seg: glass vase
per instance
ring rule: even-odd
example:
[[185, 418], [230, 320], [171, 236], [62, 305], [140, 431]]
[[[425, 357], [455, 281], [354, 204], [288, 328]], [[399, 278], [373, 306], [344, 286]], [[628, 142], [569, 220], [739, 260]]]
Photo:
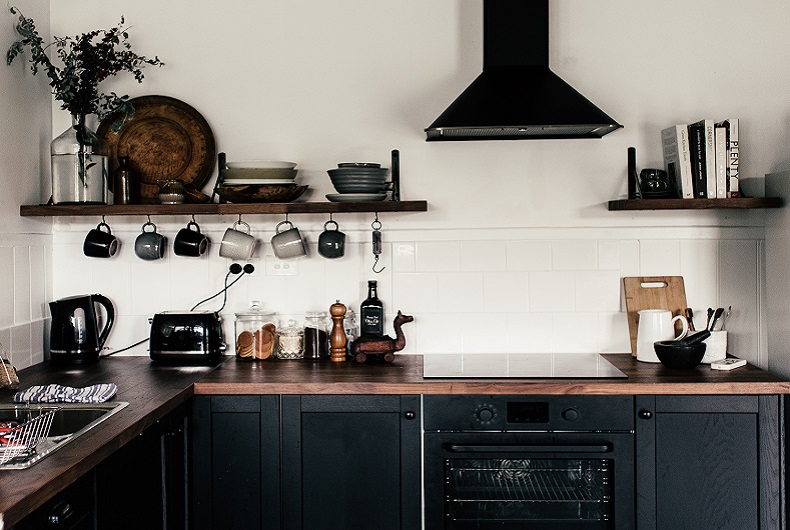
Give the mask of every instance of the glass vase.
[[108, 147], [106, 142], [95, 134], [86, 124], [84, 115], [72, 115], [72, 126], [54, 139], [51, 143], [52, 198], [53, 204], [108, 204], [109, 197], [107, 159]]

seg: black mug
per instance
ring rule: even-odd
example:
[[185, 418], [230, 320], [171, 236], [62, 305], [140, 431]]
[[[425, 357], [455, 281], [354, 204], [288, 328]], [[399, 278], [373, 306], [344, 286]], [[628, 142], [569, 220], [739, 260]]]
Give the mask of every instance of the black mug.
[[[318, 251], [323, 257], [331, 259], [342, 257], [344, 254], [345, 234], [339, 231], [339, 226], [336, 221], [331, 220], [324, 223], [324, 230], [320, 235], [318, 241]], [[329, 224], [334, 224], [334, 229], [329, 229]]]
[[83, 252], [85, 256], [99, 258], [109, 258], [115, 255], [118, 249], [119, 245], [117, 238], [111, 234], [110, 228], [103, 220], [96, 228], [89, 231], [84, 241], [83, 248]]
[[185, 228], [180, 229], [173, 242], [173, 248], [176, 255], [190, 257], [200, 257], [207, 251], [209, 241], [207, 237], [200, 232], [199, 225], [194, 221], [190, 221]]

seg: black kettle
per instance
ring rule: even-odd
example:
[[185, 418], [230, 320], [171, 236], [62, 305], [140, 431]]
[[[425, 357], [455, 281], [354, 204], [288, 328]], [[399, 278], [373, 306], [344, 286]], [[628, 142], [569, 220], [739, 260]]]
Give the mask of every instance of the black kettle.
[[[50, 345], [51, 361], [58, 363], [65, 363], [78, 364], [98, 360], [100, 352], [113, 325], [115, 313], [113, 304], [108, 298], [99, 294], [74, 296], [50, 302], [51, 320]], [[102, 306], [106, 313], [106, 321], [103, 327], [99, 332], [96, 304]]]

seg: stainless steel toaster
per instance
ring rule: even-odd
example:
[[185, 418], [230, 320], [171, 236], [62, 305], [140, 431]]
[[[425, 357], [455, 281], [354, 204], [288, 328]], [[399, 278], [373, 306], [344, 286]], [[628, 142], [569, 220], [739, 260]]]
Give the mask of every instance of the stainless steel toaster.
[[223, 338], [221, 319], [217, 312], [201, 311], [174, 312], [169, 311], [155, 314], [151, 320], [149, 351], [152, 360], [166, 362], [176, 362], [184, 364], [199, 364], [215, 362], [220, 359], [226, 348]]

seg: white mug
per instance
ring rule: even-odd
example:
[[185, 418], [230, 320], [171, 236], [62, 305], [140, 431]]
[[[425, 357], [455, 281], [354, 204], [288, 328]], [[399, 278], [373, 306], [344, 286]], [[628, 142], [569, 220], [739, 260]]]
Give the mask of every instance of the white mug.
[[[279, 259], [284, 259], [293, 258], [306, 255], [306, 246], [301, 236], [299, 229], [294, 226], [290, 221], [281, 221], [276, 227], [276, 234], [272, 237], [271, 242], [275, 256]], [[280, 227], [286, 224], [289, 228], [281, 231]]]
[[[250, 260], [254, 251], [256, 242], [255, 237], [250, 234], [251, 229], [249, 225], [242, 221], [238, 221], [231, 227], [226, 230], [222, 240], [219, 252], [220, 256], [236, 260]], [[245, 227], [244, 232], [236, 227]]]
[[[683, 339], [687, 335], [689, 327], [686, 318], [680, 314], [673, 318], [670, 310], [649, 309], [638, 311], [639, 317], [637, 333], [637, 361], [657, 363], [660, 362], [655, 352], [654, 343], [658, 341]], [[682, 332], [676, 338], [674, 327], [675, 321], [680, 321], [683, 328]]]

